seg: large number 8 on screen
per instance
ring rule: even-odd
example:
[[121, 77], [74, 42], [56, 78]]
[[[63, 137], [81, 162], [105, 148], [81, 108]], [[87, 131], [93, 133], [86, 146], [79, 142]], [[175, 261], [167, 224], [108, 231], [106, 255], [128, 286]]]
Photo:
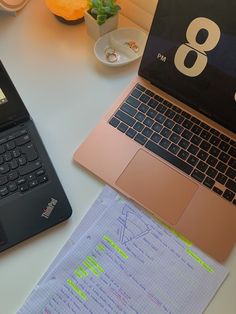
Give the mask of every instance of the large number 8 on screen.
[[[206, 52], [210, 51], [215, 48], [220, 39], [221, 34], [220, 29], [216, 23], [209, 19], [201, 17], [195, 19], [190, 23], [186, 33], [186, 38], [188, 42], [180, 46], [177, 51], [175, 55], [174, 62], [177, 69], [182, 73], [190, 77], [195, 77], [202, 73], [206, 66], [208, 60]], [[197, 57], [192, 67], [186, 67], [185, 62], [187, 56], [191, 51], [195, 51]], [[208, 36], [204, 42], [199, 44], [197, 41], [197, 36], [200, 30], [204, 29], [208, 32]]]

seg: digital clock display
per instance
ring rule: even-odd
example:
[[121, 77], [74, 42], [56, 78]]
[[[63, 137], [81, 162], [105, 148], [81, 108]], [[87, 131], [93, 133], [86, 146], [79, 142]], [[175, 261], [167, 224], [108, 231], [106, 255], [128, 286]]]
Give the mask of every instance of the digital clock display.
[[236, 20], [235, 16], [236, 8], [236, 2], [232, 0], [227, 0], [223, 1], [217, 0], [192, 1], [186, 0], [159, 0], [140, 67], [139, 74], [161, 89], [167, 92], [176, 98], [188, 104], [234, 132], [236, 132]]

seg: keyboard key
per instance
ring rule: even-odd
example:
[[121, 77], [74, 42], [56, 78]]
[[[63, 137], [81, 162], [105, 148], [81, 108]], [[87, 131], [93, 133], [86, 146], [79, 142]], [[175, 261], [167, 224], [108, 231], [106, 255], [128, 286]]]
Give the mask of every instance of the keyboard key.
[[222, 195], [223, 193], [224, 192], [220, 189], [216, 187], [214, 187], [213, 190], [215, 192], [219, 195]]
[[229, 155], [235, 158], [236, 156], [236, 148], [232, 147], [231, 147], [228, 152]]
[[211, 136], [211, 134], [205, 130], [203, 130], [200, 135], [200, 137], [206, 140], [210, 140], [209, 139]]
[[0, 196], [4, 197], [5, 196], [9, 193], [8, 188], [6, 187], [1, 187], [0, 190]]
[[153, 124], [154, 122], [155, 121], [148, 117], [146, 118], [145, 119], [143, 122], [146, 126], [151, 127]]
[[207, 159], [208, 155], [205, 151], [201, 149], [198, 153], [197, 156], [199, 158], [204, 161]]
[[234, 199], [235, 193], [234, 193], [231, 191], [226, 189], [223, 195], [223, 197], [229, 201], [232, 201]]
[[154, 99], [150, 99], [147, 104], [148, 106], [154, 109], [158, 106], [158, 102]]
[[162, 138], [159, 134], [155, 133], [151, 136], [151, 140], [152, 140], [156, 143], [158, 143]]
[[168, 109], [162, 104], [158, 104], [157, 108], [155, 109], [161, 113], [166, 113], [164, 112]]
[[233, 169], [229, 167], [226, 172], [226, 174], [229, 178], [234, 179], [236, 175], [236, 170]]
[[[19, 148], [18, 147], [13, 150], [12, 151], [13, 158], [16, 158], [20, 156], [21, 154], [21, 152]], [[119, 124], [119, 121], [118, 122]]]
[[115, 116], [123, 122], [130, 126], [133, 126], [135, 122], [136, 122], [134, 118], [131, 117], [125, 113], [120, 110], [118, 110], [115, 115]]
[[206, 161], [210, 166], [215, 167], [215, 166], [217, 163], [217, 159], [215, 157], [211, 156], [209, 156]]
[[189, 152], [194, 155], [196, 155], [199, 150], [199, 148], [193, 144], [191, 144], [188, 148], [188, 152]]
[[192, 173], [191, 176], [198, 181], [201, 182], [205, 179], [205, 175], [200, 171], [195, 169]]
[[184, 111], [182, 111], [182, 114], [185, 118], [190, 119], [191, 115], [188, 113]]
[[177, 144], [179, 141], [181, 137], [175, 133], [172, 133], [169, 139], [174, 143]]
[[185, 149], [187, 149], [190, 143], [190, 142], [184, 139], [181, 139], [179, 143], [179, 146]]
[[146, 112], [147, 116], [149, 116], [151, 118], [155, 118], [156, 114], [157, 114], [155, 110], [151, 109], [149, 109], [147, 113]]
[[144, 145], [146, 143], [147, 139], [146, 137], [140, 134], [137, 134], [134, 139], [135, 141], [142, 145]]
[[219, 158], [222, 162], [227, 163], [229, 161], [230, 157], [230, 156], [223, 152], [221, 152], [219, 156]]
[[219, 137], [220, 133], [219, 131], [213, 128], [211, 128], [210, 131], [211, 133], [218, 137]]
[[143, 92], [145, 92], [146, 88], [140, 84], [136, 84], [136, 88]]
[[216, 176], [218, 172], [216, 171], [218, 170], [213, 169], [215, 168], [209, 167], [206, 173], [208, 176], [214, 179]]
[[152, 127], [152, 128], [155, 132], [159, 133], [163, 127], [161, 127], [163, 126], [158, 123], [154, 123]]
[[131, 138], [133, 138], [137, 133], [138, 132], [133, 129], [129, 128], [126, 133], [126, 135], [130, 137]]
[[8, 177], [7, 176], [4, 176], [0, 177], [0, 184], [1, 186], [6, 184], [8, 181]]
[[236, 159], [232, 158], [231, 158], [228, 163], [228, 165], [234, 169], [236, 169]]
[[172, 120], [168, 119], [164, 122], [164, 126], [165, 126], [170, 129], [172, 129], [175, 124]]
[[150, 137], [153, 133], [154, 132], [150, 129], [151, 128], [145, 127], [142, 132], [143, 135], [147, 137]]
[[197, 169], [203, 172], [205, 172], [208, 167], [208, 165], [202, 161], [199, 161], [199, 162], [196, 167]]
[[142, 91], [136, 88], [134, 89], [133, 90], [131, 93], [132, 96], [136, 98], [139, 98], [141, 96], [142, 92]]
[[8, 174], [8, 176], [9, 180], [13, 181], [17, 179], [19, 176], [17, 172], [15, 171]]
[[26, 145], [22, 147], [21, 146], [21, 151], [25, 156], [28, 161], [32, 161], [38, 158], [38, 155], [32, 143]]
[[166, 119], [162, 114], [157, 114], [156, 118], [155, 119], [156, 121], [162, 124]]
[[139, 99], [144, 103], [148, 103], [149, 99], [150, 101], [150, 96], [146, 95], [147, 94], [142, 94]]
[[7, 187], [8, 187], [9, 192], [15, 192], [17, 189], [17, 184], [16, 186], [15, 182], [10, 182], [12, 183], [9, 183]]
[[22, 156], [18, 158], [18, 162], [20, 166], [22, 166], [26, 164], [27, 162], [26, 158], [23, 156]]
[[29, 188], [33, 188], [37, 186], [38, 185], [38, 181], [36, 180], [31, 180], [33, 181], [29, 181], [28, 185], [29, 183]]
[[191, 137], [191, 142], [196, 145], [198, 146], [201, 142], [202, 140], [199, 136], [195, 135], [193, 135], [192, 139]]
[[113, 127], [117, 127], [120, 121], [114, 117], [109, 121], [109, 124], [113, 126]]
[[138, 110], [144, 113], [146, 113], [148, 111], [149, 107], [146, 105], [142, 103], [139, 107]]
[[193, 134], [193, 133], [187, 130], [184, 130], [182, 133], [182, 137], [183, 137], [188, 140], [190, 140]]
[[145, 92], [145, 94], [146, 94], [151, 97], [155, 96], [153, 95], [155, 94], [151, 91], [147, 89]]
[[132, 107], [137, 108], [138, 108], [141, 103], [140, 101], [135, 98], [131, 96], [129, 96], [126, 100], [126, 102], [132, 106]]
[[4, 164], [0, 166], [0, 174], [4, 174], [10, 171], [10, 168], [8, 164]]
[[121, 107], [120, 109], [128, 114], [133, 117], [137, 112], [137, 110], [131, 106], [125, 103], [121, 106]]
[[175, 112], [170, 109], [168, 109], [165, 114], [166, 117], [167, 115], [167, 117], [172, 119], [175, 115]]
[[169, 101], [165, 100], [164, 99], [163, 104], [169, 108], [172, 108], [172, 105]]
[[179, 153], [178, 152], [178, 157], [179, 157], [184, 160], [186, 160], [188, 158], [189, 154], [188, 152], [182, 149], [181, 149]]
[[30, 138], [28, 134], [25, 135], [20, 137], [15, 140], [16, 145], [19, 146], [23, 145], [29, 142], [30, 140]]
[[126, 124], [122, 123], [121, 122], [117, 128], [117, 129], [123, 133], [125, 133], [127, 131], [128, 127]]
[[215, 147], [211, 147], [209, 151], [209, 153], [215, 157], [218, 157], [220, 153], [220, 150], [219, 149]]
[[173, 131], [178, 134], [180, 135], [184, 129], [183, 127], [177, 124], [173, 127]]
[[193, 169], [194, 168], [179, 158], [175, 156], [169, 152], [165, 149], [151, 141], [148, 141], [144, 146], [155, 154], [159, 156], [169, 162], [176, 167], [187, 174], [190, 174], [192, 171]]
[[22, 193], [28, 191], [29, 189], [29, 187], [27, 183], [24, 184], [19, 187], [19, 191]]
[[234, 180], [229, 179], [226, 184], [225, 186], [229, 189], [233, 191], [235, 194], [236, 192], [236, 182], [232, 181]]
[[27, 165], [20, 168], [19, 169], [19, 173], [22, 177], [23, 176], [32, 172], [40, 168], [42, 165], [40, 161], [35, 161], [33, 162], [32, 162], [28, 164]]
[[210, 188], [210, 189], [214, 186], [215, 182], [212, 178], [207, 177], [204, 181], [203, 184], [209, 188]]
[[169, 137], [171, 133], [171, 131], [169, 129], [165, 128], [164, 127], [160, 133], [163, 137], [168, 138], [169, 138]]
[[213, 145], [218, 146], [220, 142], [220, 139], [217, 137], [213, 135], [210, 139], [209, 142]]
[[170, 146], [171, 142], [164, 138], [160, 141], [160, 145], [164, 148], [166, 149]]
[[133, 127], [136, 131], [141, 132], [143, 130], [144, 126], [144, 125], [139, 122], [136, 122], [134, 126]]
[[196, 169], [192, 172], [191, 176], [196, 180], [200, 182], [202, 182], [204, 180], [206, 176], [200, 171]]
[[193, 125], [192, 129], [191, 130], [194, 134], [198, 135], [202, 132], [202, 128], [197, 125]]
[[145, 119], [145, 115], [143, 113], [139, 112], [135, 115], [135, 119], [136, 119], [141, 122]]
[[211, 145], [210, 146], [209, 142], [207, 142], [204, 140], [203, 140], [200, 145], [200, 148], [204, 150], [204, 151], [208, 151], [210, 149]]
[[230, 146], [229, 144], [223, 141], [222, 140], [219, 146], [219, 147], [222, 151], [227, 152]]
[[188, 159], [187, 158], [187, 162], [193, 166], [195, 166], [198, 162], [199, 161], [198, 158], [194, 157], [196, 156], [190, 155]]
[[226, 171], [227, 167], [225, 164], [219, 161], [216, 167], [216, 169], [220, 171], [222, 173], [224, 173]]
[[8, 142], [6, 145], [6, 149], [8, 150], [11, 150], [15, 148], [16, 147], [15, 142], [11, 141], [12, 142]]
[[176, 145], [175, 144], [171, 144], [168, 150], [175, 155], [179, 152], [180, 148]]
[[224, 185], [227, 179], [227, 178], [224, 174], [220, 173], [219, 172], [216, 178], [216, 181], [223, 185]]
[[190, 130], [193, 125], [193, 123], [189, 120], [187, 119], [186, 118], [182, 124], [186, 129]]
[[176, 114], [173, 120], [177, 123], [180, 124], [184, 121], [184, 117], [179, 114]]

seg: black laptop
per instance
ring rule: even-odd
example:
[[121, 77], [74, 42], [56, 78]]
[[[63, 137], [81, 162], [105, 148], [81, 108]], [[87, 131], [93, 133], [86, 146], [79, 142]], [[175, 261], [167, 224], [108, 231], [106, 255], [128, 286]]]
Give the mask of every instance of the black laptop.
[[24, 240], [69, 218], [72, 212], [71, 207], [40, 137], [32, 120], [9, 76], [1, 61], [0, 62], [0, 252]]

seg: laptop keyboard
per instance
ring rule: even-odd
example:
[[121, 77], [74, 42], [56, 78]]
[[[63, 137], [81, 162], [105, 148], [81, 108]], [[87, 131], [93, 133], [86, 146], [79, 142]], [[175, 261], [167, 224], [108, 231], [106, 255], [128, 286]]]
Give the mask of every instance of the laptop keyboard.
[[23, 128], [16, 132], [9, 134], [5, 137], [0, 137], [0, 199], [18, 191], [21, 193], [23, 193], [43, 183], [48, 181], [48, 177], [46, 174], [37, 152], [31, 140], [27, 129]]
[[162, 98], [138, 83], [110, 120], [109, 124], [155, 154], [159, 156], [219, 195], [236, 206], [236, 142], [205, 123]]

